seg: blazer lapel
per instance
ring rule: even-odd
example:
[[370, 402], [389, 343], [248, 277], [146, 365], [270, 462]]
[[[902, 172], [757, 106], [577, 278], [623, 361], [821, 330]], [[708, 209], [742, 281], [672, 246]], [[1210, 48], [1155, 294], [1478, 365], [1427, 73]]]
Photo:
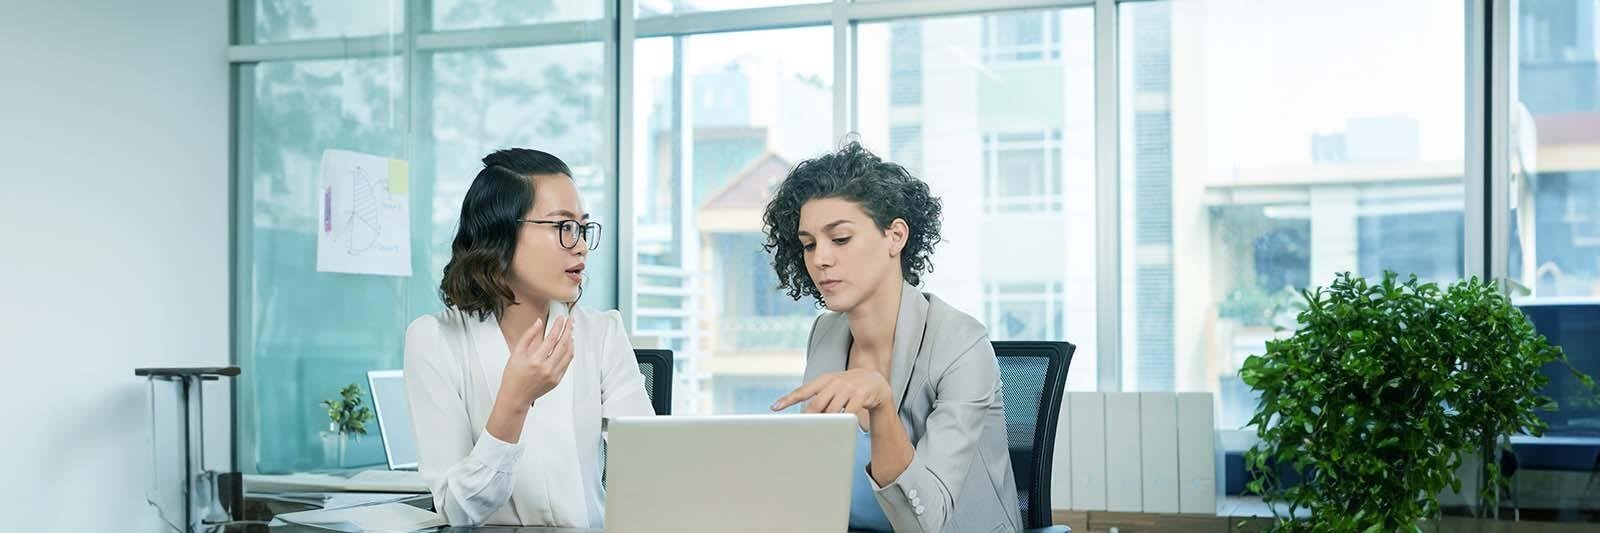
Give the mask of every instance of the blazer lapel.
[[821, 375], [845, 370], [850, 346], [852, 341], [847, 320], [840, 316], [835, 320], [824, 320], [817, 323], [823, 327], [828, 328], [818, 332], [815, 344], [811, 347], [806, 367], [804, 380], [807, 382]]
[[897, 411], [902, 407], [917, 358], [922, 351], [921, 346], [927, 319], [928, 301], [921, 291], [907, 283], [903, 283], [899, 311], [896, 321], [892, 359], [891, 383], [893, 398]]

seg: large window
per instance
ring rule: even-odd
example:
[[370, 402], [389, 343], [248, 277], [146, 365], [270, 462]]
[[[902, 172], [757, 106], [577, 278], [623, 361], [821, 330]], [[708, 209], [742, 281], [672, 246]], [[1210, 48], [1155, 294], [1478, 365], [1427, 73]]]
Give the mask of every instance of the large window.
[[309, 2], [304, 0], [239, 0], [238, 11], [242, 16], [241, 32], [248, 42], [272, 42], [316, 39], [385, 36], [392, 37], [404, 31], [404, 0], [326, 1]]
[[[1378, 277], [1386, 269], [1438, 281], [1455, 281], [1463, 272], [1464, 13], [1460, 2], [1315, 1], [1286, 3], [1245, 0], [1216, 0], [1204, 2], [1140, 2], [1120, 6], [1122, 253], [1122, 385], [1125, 390], [1209, 391], [1216, 395], [1219, 428], [1236, 430], [1247, 421], [1256, 404], [1236, 375], [1243, 357], [1264, 352], [1265, 340], [1292, 333], [1299, 290], [1330, 283], [1338, 271]], [[1359, 39], [1346, 30], [1358, 27]]]
[[675, 351], [674, 413], [763, 412], [780, 395], [800, 384], [807, 333], [818, 311], [810, 300], [796, 302], [777, 290], [777, 278], [764, 251], [760, 216], [774, 185], [800, 160], [820, 154], [832, 145], [833, 57], [831, 28], [820, 27], [644, 39], [635, 44], [634, 99], [635, 242], [634, 335]]
[[[1600, 10], [1593, 0], [1523, 0], [1495, 35], [1511, 35], [1510, 117], [1496, 124], [1466, 104], [1485, 90], [1468, 66], [1481, 59], [1460, 2], [1192, 0], [1117, 2], [1112, 18], [1090, 5], [1004, 9], [980, 0], [636, 0], [632, 2], [516, 0], [236, 1], [236, 40], [229, 52], [236, 79], [235, 295], [242, 469], [272, 472], [326, 468], [339, 462], [320, 435], [328, 423], [316, 404], [371, 370], [400, 367], [404, 328], [414, 317], [439, 310], [438, 284], [466, 189], [488, 151], [513, 145], [545, 149], [567, 160], [592, 216], [608, 225], [605, 239], [590, 258], [584, 305], [624, 311], [635, 346], [675, 350], [674, 413], [762, 413], [775, 397], [800, 383], [808, 331], [819, 309], [777, 290], [759, 219], [774, 186], [799, 161], [825, 153], [850, 136], [924, 180], [944, 202], [943, 237], [924, 288], [985, 323], [994, 340], [1066, 340], [1079, 346], [1067, 377], [1070, 390], [1203, 391], [1215, 394], [1219, 429], [1238, 430], [1256, 406], [1236, 372], [1242, 360], [1293, 329], [1300, 290], [1328, 284], [1339, 271], [1374, 277], [1388, 269], [1440, 282], [1489, 273], [1516, 281], [1517, 302], [1540, 315], [1541, 327], [1581, 333], [1600, 318]], [[323, 154], [332, 149], [403, 160], [409, 178], [388, 182], [409, 199], [410, 276], [320, 273], [316, 256]], [[1479, 126], [1509, 128], [1510, 149], [1481, 165], [1463, 160]], [[363, 439], [347, 454], [346, 466], [381, 462], [378, 439]], [[1600, 347], [1579, 366], [1600, 372]], [[1504, 171], [1494, 181], [1482, 178], [1483, 165]], [[1115, 31], [1114, 47], [1095, 38]]]
[[[1079, 346], [1069, 374], [1069, 388], [1095, 390], [1095, 266], [1089, 255], [1074, 252], [1095, 247], [1094, 158], [1093, 16], [1088, 8], [907, 20], [861, 25], [858, 29], [858, 123], [856, 129], [869, 148], [907, 167], [943, 198], [943, 237], [925, 288], [987, 324], [994, 340], [1067, 340]], [[984, 64], [952, 59], [973, 53], [983, 53]]]
[[[237, 89], [240, 143], [236, 298], [240, 303], [238, 362], [245, 373], [239, 390], [241, 463], [246, 470], [279, 472], [380, 464], [385, 460], [379, 438], [357, 439], [342, 459], [323, 437], [329, 421], [317, 402], [337, 395], [340, 388], [353, 382], [365, 389], [367, 370], [401, 368], [404, 329], [416, 316], [441, 310], [437, 285], [449, 255], [461, 201], [485, 154], [498, 148], [524, 145], [560, 155], [570, 165], [589, 212], [602, 223], [615, 224], [610, 128], [607, 118], [606, 54], [597, 32], [590, 42], [507, 48], [460, 48], [418, 52], [408, 66], [403, 41], [339, 58], [268, 61], [240, 65]], [[321, 227], [322, 161], [327, 149], [359, 152], [406, 161], [405, 196], [409, 197], [410, 276], [322, 272], [318, 270], [317, 233]], [[256, 36], [295, 39], [366, 32], [371, 17], [388, 13], [370, 5], [260, 2]], [[595, 260], [583, 299], [585, 304], [607, 309], [615, 306], [615, 262]], [[469, 2], [436, 3], [439, 25], [471, 25], [493, 19]], [[562, 10], [535, 6], [517, 12], [533, 20], [564, 17]], [[616, 253], [614, 241], [593, 252], [597, 258]]]
[[[1600, 373], [1600, 335], [1595, 334], [1600, 316], [1600, 44], [1600, 5], [1591, 0], [1524, 0], [1517, 4], [1512, 95], [1507, 197], [1509, 246], [1506, 275], [1520, 285], [1514, 295], [1542, 333], [1561, 345], [1575, 367], [1592, 375]], [[1558, 412], [1542, 414], [1557, 432], [1591, 432], [1600, 421], [1600, 410], [1593, 401], [1584, 401], [1584, 388], [1563, 370], [1553, 370], [1548, 394], [1560, 404]]]
[[[250, 261], [239, 274], [248, 278], [249, 320], [236, 326], [251, 334], [238, 362], [249, 378], [240, 382], [241, 429], [255, 449], [251, 464], [263, 471], [290, 471], [332, 466], [337, 457], [324, 456], [318, 432], [327, 428], [327, 419], [316, 410], [316, 400], [335, 396], [342, 385], [363, 380], [367, 369], [400, 367], [402, 339], [399, 335], [412, 314], [426, 312], [429, 306], [412, 304], [407, 295], [414, 287], [408, 278], [317, 273], [317, 191], [323, 149], [334, 148], [403, 159], [404, 140], [396, 111], [406, 99], [400, 62], [391, 56], [367, 59], [267, 62], [241, 69], [241, 98], [250, 103], [242, 112], [254, 126], [242, 132], [249, 160], [241, 161], [241, 187], [249, 187], [251, 203], [240, 207], [239, 223], [247, 237], [235, 251]], [[348, 453], [352, 462], [381, 462], [382, 449], [374, 439], [357, 443]]]

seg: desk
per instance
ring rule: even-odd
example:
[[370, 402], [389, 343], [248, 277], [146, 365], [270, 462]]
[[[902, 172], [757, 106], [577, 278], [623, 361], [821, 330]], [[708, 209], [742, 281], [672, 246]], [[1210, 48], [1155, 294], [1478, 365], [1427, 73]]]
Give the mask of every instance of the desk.
[[[580, 528], [483, 526], [481, 527], [447, 527], [436, 530], [440, 533], [604, 533], [604, 529]], [[323, 529], [293, 525], [286, 526], [270, 527], [256, 526], [250, 529], [237, 529], [229, 528], [228, 531], [245, 531], [271, 533], [329, 533]], [[1023, 530], [1028, 533], [1068, 533], [1069, 529], [1065, 526], [1055, 526], [1051, 528]]]
[[[448, 527], [437, 530], [438, 533], [604, 533], [604, 529], [580, 528], [483, 526], [481, 527]], [[328, 533], [328, 530], [294, 525], [271, 527], [256, 526], [252, 529], [237, 529], [229, 528], [228, 531], [245, 531], [271, 533]], [[1022, 530], [1028, 533], [1068, 533], [1069, 529], [1065, 526], [1056, 526], [1049, 528]]]
[[[478, 527], [446, 527], [435, 530], [439, 533], [603, 533], [604, 529], [581, 528], [484, 526]], [[245, 505], [247, 520], [268, 521], [278, 514], [307, 510], [315, 508], [309, 505], [247, 497]], [[275, 533], [328, 533], [325, 529], [289, 524], [271, 527], [257, 524], [230, 526], [223, 531], [228, 532]], [[430, 495], [422, 494], [403, 501], [405, 503], [426, 509], [432, 509], [432, 500]], [[1065, 526], [1056, 526], [1048, 528], [1022, 530], [1029, 533], [1066, 533], [1070, 530]]]

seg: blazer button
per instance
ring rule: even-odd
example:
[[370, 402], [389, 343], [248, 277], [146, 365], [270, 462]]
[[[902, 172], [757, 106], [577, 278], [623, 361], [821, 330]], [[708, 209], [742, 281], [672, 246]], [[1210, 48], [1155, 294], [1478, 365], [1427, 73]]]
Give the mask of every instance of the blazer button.
[[910, 501], [913, 506], [917, 507], [921, 506], [920, 499], [918, 498], [913, 497]]
[[918, 497], [916, 489], [910, 489], [908, 492], [908, 497], [912, 499], [916, 499]]
[[925, 507], [920, 505], [916, 505], [914, 509], [915, 514], [920, 515], [922, 515], [925, 511]]

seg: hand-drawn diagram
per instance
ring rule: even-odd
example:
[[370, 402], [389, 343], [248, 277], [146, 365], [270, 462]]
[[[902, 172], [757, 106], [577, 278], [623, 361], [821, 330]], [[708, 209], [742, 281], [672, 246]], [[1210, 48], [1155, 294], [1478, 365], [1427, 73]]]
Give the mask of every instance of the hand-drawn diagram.
[[317, 271], [400, 276], [411, 276], [409, 218], [408, 173], [406, 162], [365, 154], [340, 150], [326, 150], [323, 154], [318, 228]]

